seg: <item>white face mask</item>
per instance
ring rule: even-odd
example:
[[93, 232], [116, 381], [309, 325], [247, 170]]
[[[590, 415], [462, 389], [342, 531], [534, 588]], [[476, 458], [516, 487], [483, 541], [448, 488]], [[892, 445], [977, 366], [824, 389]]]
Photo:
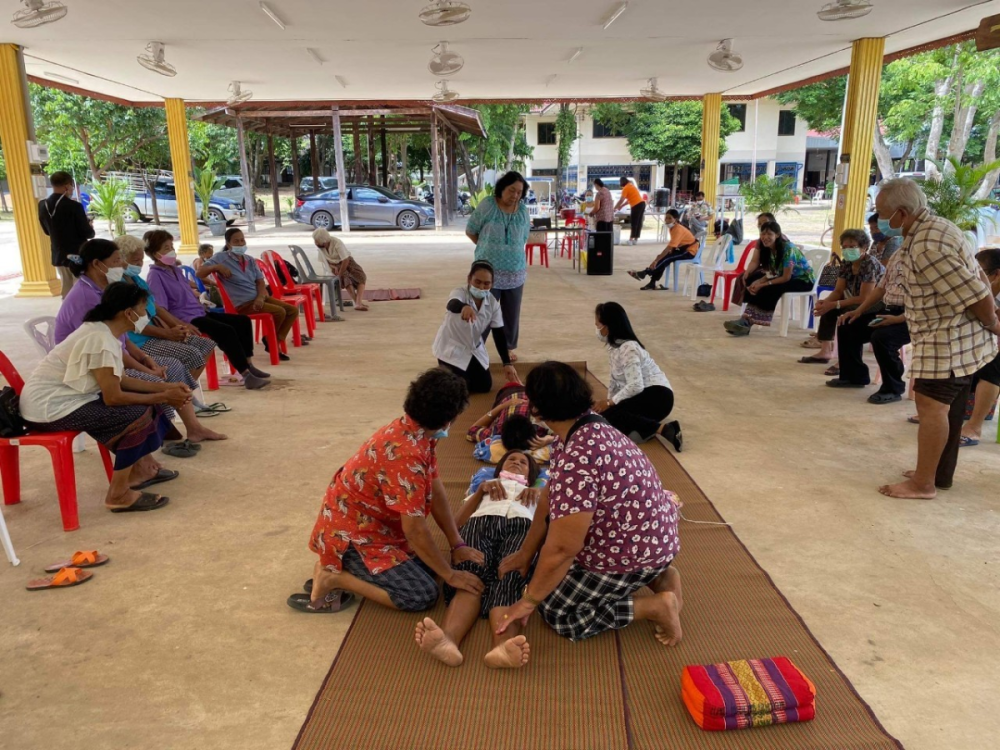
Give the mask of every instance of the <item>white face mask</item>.
[[109, 284], [110, 284], [122, 281], [125, 273], [125, 269], [118, 267], [111, 268], [107, 268], [106, 273], [106, 277]]
[[595, 331], [597, 338], [603, 343], [607, 343], [608, 339], [607, 335], [601, 333], [601, 329], [596, 327]]
[[138, 333], [140, 333], [149, 325], [150, 319], [147, 315], [143, 315], [138, 317], [136, 321], [133, 323], [135, 331]]

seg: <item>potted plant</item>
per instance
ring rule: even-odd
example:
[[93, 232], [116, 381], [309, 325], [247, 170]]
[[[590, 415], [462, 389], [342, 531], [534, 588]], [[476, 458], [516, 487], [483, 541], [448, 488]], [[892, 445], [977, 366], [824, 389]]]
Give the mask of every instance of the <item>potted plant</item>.
[[113, 236], [120, 236], [125, 234], [125, 226], [126, 212], [132, 205], [134, 201], [134, 195], [127, 181], [115, 178], [108, 178], [100, 182], [94, 183], [89, 209], [95, 216], [107, 220], [109, 229]]
[[770, 213], [777, 216], [779, 212], [786, 210], [796, 199], [793, 189], [794, 179], [790, 177], [771, 178], [765, 174], [757, 178], [755, 182], [748, 182], [740, 185], [740, 194], [744, 199], [744, 203], [746, 210], [755, 214]]
[[929, 206], [936, 215], [951, 221], [964, 231], [975, 231], [980, 222], [980, 210], [992, 206], [994, 201], [989, 198], [980, 199], [975, 196], [983, 181], [991, 171], [1000, 168], [1000, 160], [977, 167], [961, 164], [953, 156], [946, 159], [954, 169], [945, 172], [941, 163], [931, 160], [937, 167], [941, 175], [940, 179], [930, 179], [921, 184]]
[[217, 190], [221, 188], [224, 183], [223, 179], [219, 178], [210, 166], [196, 170], [194, 190], [201, 203], [201, 218], [209, 228], [212, 236], [223, 236], [226, 229], [226, 224], [224, 220], [211, 215], [209, 211], [210, 201]]

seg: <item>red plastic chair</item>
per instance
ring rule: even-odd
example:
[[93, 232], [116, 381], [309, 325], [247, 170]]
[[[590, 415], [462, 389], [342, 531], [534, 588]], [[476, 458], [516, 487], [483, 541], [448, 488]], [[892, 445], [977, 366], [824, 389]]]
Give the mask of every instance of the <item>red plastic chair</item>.
[[728, 311], [734, 282], [738, 277], [744, 273], [748, 261], [756, 245], [756, 241], [753, 241], [748, 244], [742, 255], [738, 265], [735, 269], [719, 271], [714, 272], [712, 288], [712, 295], [709, 301], [714, 304], [718, 283], [723, 282], [724, 294], [723, 311]]
[[[313, 336], [315, 331], [315, 322], [311, 302], [311, 295], [305, 294], [286, 294], [278, 292], [278, 300], [300, 307], [304, 310], [308, 335]], [[280, 283], [274, 270], [271, 266], [262, 260], [257, 260], [258, 265], [273, 293], [280, 288]], [[297, 347], [302, 346], [300, 320], [297, 316], [293, 323], [293, 345]]]
[[[267, 340], [271, 365], [276, 366], [280, 365], [277, 332], [273, 317], [268, 313], [250, 313], [248, 317], [255, 323], [255, 341], [260, 342], [262, 335]], [[240, 314], [235, 307], [224, 288], [223, 279], [219, 274], [213, 273], [222, 299], [225, 312], [231, 314]]]
[[[78, 502], [72, 444], [79, 432], [66, 431], [60, 432], [30, 432], [18, 438], [0, 438], [0, 476], [6, 505], [18, 504], [20, 500], [19, 448], [25, 446], [41, 446], [50, 451], [64, 531], [73, 531], [79, 528]], [[16, 369], [6, 356], [0, 351], [0, 373], [19, 396], [25, 383]], [[104, 445], [98, 444], [109, 482], [113, 472], [113, 465], [109, 451]]]
[[[313, 311], [316, 321], [325, 322], [325, 314], [323, 310], [322, 285], [315, 283], [295, 283], [286, 269], [292, 267], [274, 250], [265, 250], [262, 255], [264, 260], [274, 268], [278, 286], [282, 294], [305, 294], [309, 299], [309, 309]], [[277, 273], [277, 262], [282, 264], [286, 281], [282, 282], [282, 275]], [[309, 335], [313, 335], [312, 330]]]
[[544, 265], [547, 269], [549, 267], [548, 248], [547, 242], [536, 242], [534, 243], [526, 243], [525, 250], [528, 264], [533, 266], [534, 249], [539, 248], [539, 255], [540, 265]]

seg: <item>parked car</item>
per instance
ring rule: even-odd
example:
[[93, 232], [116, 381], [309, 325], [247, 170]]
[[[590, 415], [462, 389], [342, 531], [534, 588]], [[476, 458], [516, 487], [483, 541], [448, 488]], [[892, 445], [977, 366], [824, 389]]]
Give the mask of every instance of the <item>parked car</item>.
[[[161, 220], [177, 220], [179, 216], [174, 183], [157, 182], [154, 186], [158, 213]], [[208, 211], [211, 218], [224, 221], [228, 224], [244, 216], [245, 212], [240, 204], [230, 199], [213, 197], [210, 201]], [[139, 191], [134, 193], [134, 202], [126, 214], [126, 220], [134, 222], [151, 220], [153, 216], [152, 201], [148, 191]], [[196, 213], [201, 217], [202, 207], [201, 200], [195, 196]]]
[[[347, 199], [349, 220], [352, 227], [382, 228], [387, 227], [397, 227], [405, 231], [410, 231], [423, 226], [433, 225], [435, 216], [433, 206], [422, 201], [404, 199], [385, 188], [361, 185], [349, 185]], [[292, 220], [315, 227], [334, 229], [340, 225], [340, 190], [330, 190], [312, 195], [299, 194], [296, 199], [296, 204], [291, 214]]]
[[338, 187], [338, 181], [336, 177], [328, 177], [320, 176], [319, 181], [320, 187], [318, 191], [314, 187], [314, 180], [312, 176], [301, 178], [299, 188], [299, 193], [304, 194], [310, 194], [321, 191], [336, 190]]
[[[866, 214], [871, 213], [874, 209], [877, 196], [880, 191], [879, 183], [877, 183], [868, 187], [865, 210]], [[900, 172], [895, 177], [903, 177], [912, 179], [918, 183], [926, 180], [926, 172], [918, 171], [920, 172]]]
[[245, 198], [245, 193], [241, 176], [237, 175], [224, 175], [218, 178], [224, 180], [223, 185], [213, 193], [213, 198], [226, 199], [233, 201], [243, 206]]

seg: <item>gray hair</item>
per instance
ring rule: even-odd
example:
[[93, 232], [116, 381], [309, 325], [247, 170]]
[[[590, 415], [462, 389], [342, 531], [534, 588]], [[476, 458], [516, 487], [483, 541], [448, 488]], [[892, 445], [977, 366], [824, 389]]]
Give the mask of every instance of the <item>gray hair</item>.
[[325, 247], [331, 245], [331, 236], [325, 228], [320, 227], [315, 229], [312, 235], [314, 242], [318, 247], [321, 246]]
[[888, 208], [894, 211], [902, 209], [909, 213], [914, 214], [927, 207], [927, 198], [917, 182], [909, 178], [894, 178], [881, 182], [879, 195], [884, 196], [883, 200]]
[[139, 238], [129, 235], [123, 235], [115, 238], [114, 242], [122, 254], [126, 259], [133, 257], [144, 252], [145, 246], [144, 242]]

